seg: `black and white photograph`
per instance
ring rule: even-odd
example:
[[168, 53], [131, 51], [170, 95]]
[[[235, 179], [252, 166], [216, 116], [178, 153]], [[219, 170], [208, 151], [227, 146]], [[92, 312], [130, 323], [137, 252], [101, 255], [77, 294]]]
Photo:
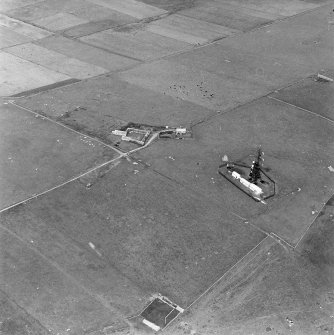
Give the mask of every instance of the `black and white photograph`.
[[334, 0], [0, 0], [0, 335], [334, 335]]

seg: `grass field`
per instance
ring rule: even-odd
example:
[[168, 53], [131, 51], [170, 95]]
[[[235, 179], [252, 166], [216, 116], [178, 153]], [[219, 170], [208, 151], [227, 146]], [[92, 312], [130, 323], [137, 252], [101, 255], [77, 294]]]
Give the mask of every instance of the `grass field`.
[[[163, 331], [170, 335], [253, 334], [332, 334], [333, 274], [332, 245], [334, 141], [333, 130], [333, 82], [317, 81], [317, 73], [334, 77], [332, 3], [325, 1], [253, 1], [235, 0], [189, 1], [134, 0], [36, 1], [11, 0], [0, 5], [1, 60], [6, 64], [0, 67], [1, 120], [0, 205], [1, 256], [0, 273], [0, 333], [14, 335], [42, 334], [71, 335], [149, 334], [152, 330], [135, 320], [158, 292], [186, 310]], [[223, 156], [250, 163], [259, 144], [265, 153], [265, 170], [276, 181], [277, 193], [267, 204], [257, 203], [217, 173]], [[141, 147], [115, 145], [119, 138], [110, 132], [131, 122], [192, 129], [192, 138], [182, 140], [156, 139]]]

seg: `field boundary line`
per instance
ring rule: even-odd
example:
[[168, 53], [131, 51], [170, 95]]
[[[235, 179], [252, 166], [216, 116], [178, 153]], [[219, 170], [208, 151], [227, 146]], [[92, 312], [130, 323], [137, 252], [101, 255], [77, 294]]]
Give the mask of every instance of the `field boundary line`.
[[322, 206], [319, 211], [310, 224], [299, 239], [294, 247], [295, 250], [297, 248], [299, 244], [305, 236], [306, 234], [312, 226], [323, 210], [327, 204], [331, 199], [334, 195], [334, 192], [329, 198]]
[[268, 239], [270, 238], [270, 236], [266, 236], [255, 246], [240, 259], [230, 268], [220, 277], [211, 285], [201, 294], [188, 306], [185, 309], [185, 311], [188, 310], [196, 303], [206, 294], [215, 286], [228, 274], [236, 267], [249, 255], [259, 246]]
[[119, 154], [123, 154], [123, 152], [108, 144], [96, 138], [86, 134], [80, 132], [62, 123], [52, 119], [51, 117], [40, 114], [28, 108], [22, 106], [16, 103], [12, 100], [8, 100], [8, 104], [9, 103], [14, 106], [24, 110], [35, 115], [36, 115], [41, 118], [49, 121], [52, 123], [64, 128], [81, 136], [87, 137], [93, 141], [98, 142], [98, 143], [111, 149]]
[[268, 95], [267, 97], [270, 99], [274, 100], [298, 109], [313, 115], [326, 120], [327, 121], [333, 124], [334, 124], [334, 121], [329, 118], [328, 118], [317, 113], [311, 111], [302, 107], [300, 107], [291, 103], [285, 101]]
[[37, 198], [50, 192], [68, 184], [79, 179], [84, 176], [109, 164], [113, 163], [113, 162], [122, 158], [126, 155], [122, 155], [107, 161], [93, 168], [89, 169], [89, 170], [66, 181], [51, 188], [37, 194], [33, 195], [29, 197], [24, 200], [17, 202], [4, 208], [0, 210], [0, 214], [6, 211], [19, 205], [24, 204], [29, 201]]
[[54, 261], [50, 259], [42, 253], [35, 247], [30, 244], [25, 240], [14, 232], [9, 229], [1, 224], [0, 223], [0, 228], [20, 241], [24, 245], [26, 246], [36, 254], [42, 258], [46, 263], [54, 268], [58, 271], [73, 283], [77, 287], [83, 290], [87, 295], [91, 297], [98, 302], [107, 309], [116, 314], [121, 320], [125, 320], [125, 321], [129, 326], [129, 323], [126, 318], [117, 308], [110, 304], [110, 302], [105, 299], [98, 294], [94, 294], [91, 290], [87, 288], [71, 275], [68, 273]]
[[39, 193], [33, 195], [25, 199], [8, 206], [4, 208], [0, 209], [0, 214], [10, 209], [30, 201], [48, 193], [52, 191], [62, 187], [87, 175], [103, 167], [121, 159], [125, 158], [128, 160], [134, 159], [130, 157], [130, 155], [147, 147], [158, 137], [158, 133], [153, 134], [153, 136], [149, 139], [145, 145], [134, 149], [127, 152], [123, 152], [116, 149], [98, 140], [74, 130], [51, 119], [47, 117], [42, 116], [39, 114], [30, 110], [15, 104], [16, 103], [9, 102], [12, 104], [30, 112], [44, 118], [48, 119], [48, 120], [72, 131], [83, 136], [85, 136], [104, 145], [113, 149], [120, 155], [114, 158], [89, 169], [88, 170], [73, 177], [64, 182], [59, 184]]

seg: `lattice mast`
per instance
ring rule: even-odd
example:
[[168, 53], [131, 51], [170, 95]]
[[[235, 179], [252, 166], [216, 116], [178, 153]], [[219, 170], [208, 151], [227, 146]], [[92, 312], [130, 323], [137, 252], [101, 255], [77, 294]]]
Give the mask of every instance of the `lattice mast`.
[[260, 146], [257, 151], [256, 159], [253, 161], [250, 172], [249, 177], [249, 181], [252, 183], [257, 184], [258, 180], [261, 180], [261, 168], [263, 165], [264, 160], [263, 157], [264, 153], [262, 151]]

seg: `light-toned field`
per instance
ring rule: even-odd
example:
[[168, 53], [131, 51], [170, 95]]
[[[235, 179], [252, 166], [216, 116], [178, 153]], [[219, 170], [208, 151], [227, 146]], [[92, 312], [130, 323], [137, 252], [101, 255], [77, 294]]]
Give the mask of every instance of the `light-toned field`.
[[[11, 0], [0, 3], [0, 93], [2, 97], [0, 112], [0, 185], [1, 189], [0, 208], [1, 255], [0, 274], [0, 334], [20, 335], [37, 334], [71, 335], [149, 334], [153, 331], [135, 321], [155, 293], [161, 293], [186, 310], [163, 331], [169, 335], [252, 334], [333, 334], [333, 264], [334, 116], [333, 111], [334, 83], [317, 80], [317, 73], [334, 78], [334, 30], [333, 3], [326, 1], [167, 0], [85, 0], [33, 1]], [[253, 201], [216, 172], [224, 156], [250, 163], [258, 145], [265, 151], [265, 169], [277, 183], [277, 193], [266, 205]], [[119, 138], [110, 132], [130, 122], [161, 126], [184, 126], [192, 130], [193, 138], [181, 140], [156, 139], [142, 148], [115, 146]]]

